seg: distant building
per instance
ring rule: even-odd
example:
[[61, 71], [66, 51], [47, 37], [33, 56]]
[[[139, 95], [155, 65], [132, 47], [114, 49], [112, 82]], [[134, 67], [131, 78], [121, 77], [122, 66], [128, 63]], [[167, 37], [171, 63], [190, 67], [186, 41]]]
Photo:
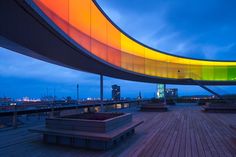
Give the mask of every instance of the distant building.
[[176, 88], [169, 88], [165, 90], [166, 99], [167, 98], [177, 98], [178, 96], [178, 89]]
[[120, 100], [120, 86], [116, 85], [112, 85], [112, 100]]
[[4, 98], [0, 98], [0, 105], [9, 105], [12, 101], [12, 99], [7, 97], [2, 97]]
[[54, 101], [55, 99], [55, 97], [53, 96], [43, 96], [42, 98], [41, 96], [41, 101]]
[[13, 99], [6, 97], [2, 97], [4, 98], [0, 98], [0, 102], [4, 102], [2, 103], [7, 102], [11, 102], [12, 100]]
[[140, 91], [139, 92], [139, 96], [137, 98], [138, 100], [142, 99], [142, 95]]

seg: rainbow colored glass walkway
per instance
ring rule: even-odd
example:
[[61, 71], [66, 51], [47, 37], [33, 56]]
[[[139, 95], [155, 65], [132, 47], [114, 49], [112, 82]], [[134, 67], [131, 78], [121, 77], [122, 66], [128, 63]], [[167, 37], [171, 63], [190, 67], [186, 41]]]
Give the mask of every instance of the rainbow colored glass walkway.
[[178, 79], [191, 78], [195, 80], [212, 81], [221, 81], [236, 80], [236, 62], [199, 60], [170, 55], [154, 49], [140, 43], [131, 37], [130, 37], [115, 25], [105, 14], [95, 1], [89, 0], [57, 0], [57, 3], [53, 0], [33, 0], [33, 1], [44, 15], [48, 18], [61, 30], [69, 37], [97, 58], [113, 66], [133, 72], [150, 76], [165, 78]]

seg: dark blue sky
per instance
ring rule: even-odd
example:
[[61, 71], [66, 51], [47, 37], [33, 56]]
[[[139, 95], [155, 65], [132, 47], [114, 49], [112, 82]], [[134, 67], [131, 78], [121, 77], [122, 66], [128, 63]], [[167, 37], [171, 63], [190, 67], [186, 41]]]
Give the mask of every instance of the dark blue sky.
[[[176, 0], [129, 0], [114, 0], [110, 1], [104, 0], [98, 0], [98, 2], [111, 19], [126, 32], [138, 40], [148, 45], [160, 50], [179, 55], [198, 58], [207, 59], [236, 60], [236, 1], [232, 0], [184, 0], [180, 1]], [[76, 93], [76, 84], [80, 83], [80, 94], [82, 98], [91, 97], [99, 97], [99, 76], [83, 72], [68, 69], [34, 59], [0, 48], [0, 97], [5, 95], [10, 97], [19, 98], [24, 96], [39, 97], [46, 94], [48, 88], [49, 94], [53, 94], [54, 88], [58, 97], [69, 96], [75, 97]], [[153, 97], [157, 85], [153, 84], [132, 82], [105, 77], [105, 98], [111, 98], [111, 85], [116, 84], [121, 85], [122, 97], [136, 97], [141, 90], [144, 97]], [[185, 95], [206, 94], [208, 93], [196, 86], [167, 86], [170, 87], [178, 87], [180, 95]], [[214, 87], [213, 89], [221, 93], [232, 93], [236, 92], [235, 87]]]

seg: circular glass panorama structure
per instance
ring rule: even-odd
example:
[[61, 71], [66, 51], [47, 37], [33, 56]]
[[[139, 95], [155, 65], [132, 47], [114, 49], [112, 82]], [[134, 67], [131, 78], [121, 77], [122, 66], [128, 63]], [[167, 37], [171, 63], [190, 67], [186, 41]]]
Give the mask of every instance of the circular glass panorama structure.
[[191, 79], [201, 81], [220, 81], [225, 82], [229, 81], [236, 82], [236, 62], [228, 61], [201, 60], [188, 58], [172, 55], [156, 50], [137, 41], [125, 33], [110, 20], [94, 0], [28, 0], [28, 4], [52, 26], [58, 30], [62, 34], [71, 39], [88, 53], [98, 60], [106, 63], [114, 67], [134, 73], [153, 77], [171, 79]]

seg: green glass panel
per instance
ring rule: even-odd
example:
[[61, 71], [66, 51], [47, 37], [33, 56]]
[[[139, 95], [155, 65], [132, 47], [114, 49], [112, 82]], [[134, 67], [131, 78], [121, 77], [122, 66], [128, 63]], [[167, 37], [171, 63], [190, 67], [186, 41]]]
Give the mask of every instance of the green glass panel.
[[230, 66], [228, 68], [228, 80], [236, 80], [236, 67]]
[[227, 67], [223, 66], [215, 66], [214, 69], [214, 80], [223, 80], [221, 81], [227, 80]]
[[214, 80], [214, 71], [213, 66], [203, 66], [202, 69], [202, 79], [205, 80]]

